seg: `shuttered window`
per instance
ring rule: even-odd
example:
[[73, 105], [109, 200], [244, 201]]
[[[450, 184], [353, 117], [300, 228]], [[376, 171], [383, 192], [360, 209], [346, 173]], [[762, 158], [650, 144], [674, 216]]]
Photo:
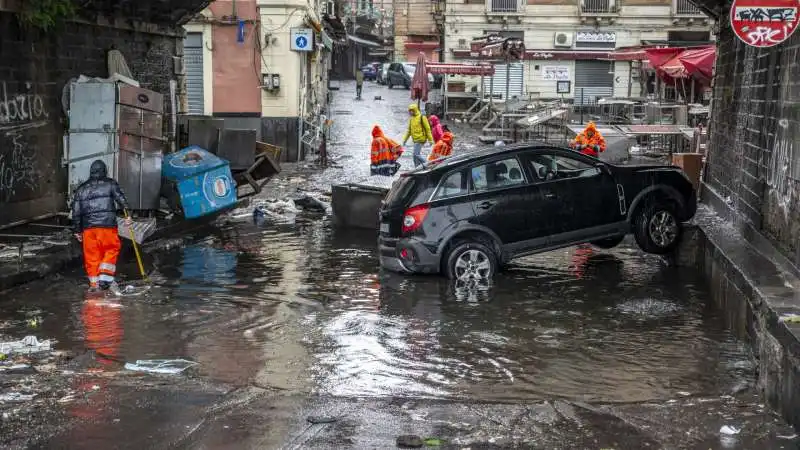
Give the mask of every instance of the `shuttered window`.
[[610, 61], [586, 60], [575, 61], [575, 82], [574, 86], [575, 104], [581, 105], [594, 103], [601, 98], [613, 96], [614, 86], [614, 63]]
[[204, 104], [203, 53], [203, 46], [202, 33], [188, 33], [184, 41], [184, 66], [186, 74], [186, 86], [188, 102], [188, 113], [201, 115], [204, 114]]
[[[506, 91], [506, 64], [497, 64], [495, 67], [495, 74], [491, 79], [488, 77], [484, 78], [484, 92], [488, 94], [491, 88], [493, 96], [505, 99]], [[524, 76], [523, 63], [510, 63], [509, 86], [509, 98], [522, 98], [524, 91]]]

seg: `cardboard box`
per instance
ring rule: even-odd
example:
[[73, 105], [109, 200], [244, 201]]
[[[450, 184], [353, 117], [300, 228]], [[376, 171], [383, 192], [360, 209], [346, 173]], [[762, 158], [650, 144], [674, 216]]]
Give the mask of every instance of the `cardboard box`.
[[672, 159], [672, 164], [681, 168], [682, 168], [692, 182], [696, 190], [699, 190], [700, 186], [700, 179], [703, 161], [703, 155], [698, 153], [674, 153]]

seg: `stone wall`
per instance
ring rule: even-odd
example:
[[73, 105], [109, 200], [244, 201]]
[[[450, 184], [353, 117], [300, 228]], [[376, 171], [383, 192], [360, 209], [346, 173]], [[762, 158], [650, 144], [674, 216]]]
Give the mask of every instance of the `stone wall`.
[[62, 164], [63, 150], [62, 142], [66, 120], [61, 100], [64, 87], [71, 78], [81, 75], [108, 77], [106, 57], [108, 50], [115, 48], [122, 52], [134, 76], [143, 87], [165, 94], [166, 102], [165, 117], [169, 117], [169, 81], [174, 78], [173, 56], [182, 55], [182, 40], [172, 35], [171, 30], [158, 30], [154, 27], [146, 27], [149, 31], [136, 31], [110, 25], [67, 23], [61, 30], [47, 34], [20, 29], [13, 13], [0, 11], [0, 212], [0, 225], [46, 213], [66, 210], [67, 170]]
[[800, 264], [800, 33], [796, 33], [786, 42], [770, 49], [758, 49], [744, 44], [734, 34], [726, 17], [719, 21], [720, 29], [710, 128], [709, 151], [705, 176], [706, 185], [733, 211], [732, 217], [741, 225], [752, 227], [768, 236], [795, 264]]

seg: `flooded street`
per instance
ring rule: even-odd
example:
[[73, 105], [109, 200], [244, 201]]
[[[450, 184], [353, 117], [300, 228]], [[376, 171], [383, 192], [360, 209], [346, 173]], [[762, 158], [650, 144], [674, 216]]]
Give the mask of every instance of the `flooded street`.
[[[142, 296], [111, 299], [88, 298], [81, 268], [4, 293], [0, 309], [0, 335], [13, 340], [29, 335], [56, 340], [55, 348], [68, 354], [59, 361], [33, 367], [39, 372], [0, 376], [6, 389], [25, 387], [37, 396], [26, 403], [0, 403], [4, 419], [0, 439], [4, 448], [192, 448], [394, 448], [396, 436], [412, 434], [439, 439], [443, 448], [793, 448], [792, 430], [762, 405], [755, 388], [755, 364], [745, 344], [726, 330], [720, 313], [710, 306], [702, 275], [689, 268], [667, 267], [660, 258], [643, 254], [630, 241], [607, 252], [589, 247], [571, 248], [519, 260], [487, 286], [461, 286], [439, 277], [408, 277], [380, 271], [374, 232], [333, 230], [325, 214], [303, 212], [292, 225], [265, 223], [246, 216], [229, 220], [207, 236], [193, 236], [148, 258], [153, 288]], [[402, 137], [408, 93], [367, 83], [362, 103], [353, 104], [348, 84], [336, 93], [331, 169], [284, 177], [267, 196], [281, 196], [298, 188], [328, 191], [330, 184], [346, 181], [388, 185], [390, 178], [368, 176], [369, 129], [377, 120], [391, 136]], [[124, 369], [125, 363], [177, 357], [198, 363], [181, 374], [157, 375]], [[129, 281], [136, 278], [135, 262], [128, 258], [119, 267]], [[474, 145], [474, 139], [457, 133], [456, 153]], [[725, 425], [742, 430], [736, 435], [719, 434]], [[401, 159], [404, 169], [412, 166], [410, 153]], [[383, 96], [377, 109], [373, 95]]]

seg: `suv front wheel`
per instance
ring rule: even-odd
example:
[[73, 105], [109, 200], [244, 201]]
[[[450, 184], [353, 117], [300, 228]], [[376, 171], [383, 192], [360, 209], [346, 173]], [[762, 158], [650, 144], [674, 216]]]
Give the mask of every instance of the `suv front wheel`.
[[666, 254], [672, 252], [679, 244], [682, 231], [682, 225], [678, 219], [673, 208], [668, 203], [654, 203], [645, 206], [637, 215], [634, 222], [633, 233], [638, 245], [643, 251], [654, 254]]
[[488, 247], [480, 242], [470, 241], [462, 241], [455, 244], [447, 254], [446, 267], [448, 277], [452, 279], [465, 281], [470, 280], [487, 280], [493, 278], [498, 269], [497, 259], [493, 251]]

